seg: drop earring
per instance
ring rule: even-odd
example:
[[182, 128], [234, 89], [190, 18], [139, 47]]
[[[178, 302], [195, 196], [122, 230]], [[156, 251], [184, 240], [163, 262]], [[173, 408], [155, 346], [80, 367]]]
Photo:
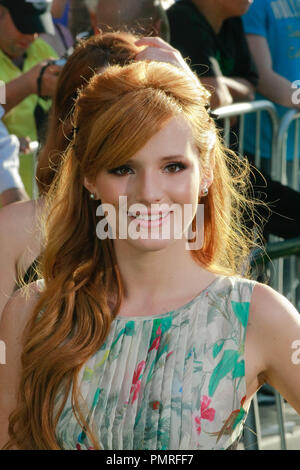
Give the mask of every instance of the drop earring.
[[201, 196], [204, 197], [206, 197], [208, 194], [208, 189], [206, 185], [202, 190], [201, 192]]
[[95, 194], [94, 193], [90, 193], [89, 197], [91, 198], [89, 199], [95, 200]]

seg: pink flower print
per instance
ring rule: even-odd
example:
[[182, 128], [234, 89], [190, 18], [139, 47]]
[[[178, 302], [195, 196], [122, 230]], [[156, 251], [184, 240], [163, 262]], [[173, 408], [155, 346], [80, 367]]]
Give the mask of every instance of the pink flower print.
[[204, 419], [211, 421], [213, 421], [215, 414], [215, 409], [211, 408], [208, 408], [211, 402], [211, 399], [206, 396], [203, 396], [202, 402], [201, 405], [201, 418]]
[[195, 416], [194, 415], [194, 419], [196, 427], [197, 434], [200, 435], [201, 431], [201, 419], [204, 419], [209, 421], [213, 421], [215, 416], [215, 409], [209, 407], [211, 400], [208, 396], [203, 396], [201, 401], [200, 412], [200, 413]]
[[[81, 446], [78, 442], [76, 445], [76, 449], [79, 450], [81, 450]], [[92, 447], [88, 447], [88, 450], [94, 450], [94, 448]]]
[[201, 421], [200, 416], [196, 416], [195, 418], [194, 416], [194, 422], [195, 420], [197, 434], [200, 435], [201, 431]]
[[132, 402], [133, 404], [138, 395], [141, 385], [141, 373], [145, 365], [145, 361], [144, 360], [139, 363], [135, 372], [134, 372], [130, 394], [133, 392]]
[[152, 407], [154, 411], [155, 410], [159, 409], [160, 405], [160, 401], [155, 401], [152, 403]]
[[167, 354], [166, 359], [167, 359], [172, 355], [174, 351], [171, 351]]
[[161, 333], [161, 325], [160, 325], [156, 332], [156, 337], [153, 342], [148, 352], [149, 352], [154, 349], [158, 350], [160, 343], [162, 331]]

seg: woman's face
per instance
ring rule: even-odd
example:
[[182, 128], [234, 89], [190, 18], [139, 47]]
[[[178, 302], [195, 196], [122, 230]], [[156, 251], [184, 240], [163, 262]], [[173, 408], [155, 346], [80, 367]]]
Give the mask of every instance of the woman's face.
[[[191, 130], [183, 118], [173, 117], [125, 164], [111, 170], [101, 170], [97, 176], [94, 184], [85, 182], [86, 187], [101, 201], [103, 209], [107, 212], [112, 205], [116, 212], [116, 239], [142, 250], [160, 250], [168, 246], [172, 243], [187, 243], [183, 233], [191, 223], [197, 211], [199, 196], [202, 187], [208, 186], [210, 182], [202, 176], [199, 161], [199, 154], [194, 145]], [[108, 214], [110, 225], [114, 223]]]

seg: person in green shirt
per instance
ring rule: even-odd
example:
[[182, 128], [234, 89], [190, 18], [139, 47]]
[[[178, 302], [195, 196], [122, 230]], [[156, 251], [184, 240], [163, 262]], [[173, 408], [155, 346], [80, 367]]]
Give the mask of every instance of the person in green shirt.
[[43, 32], [54, 33], [54, 29], [50, 12], [51, 1], [35, 2], [31, 0], [16, 0], [12, 2], [8, 0], [0, 0], [0, 80], [5, 83], [5, 102], [1, 103], [5, 112], [3, 122], [10, 134], [15, 134], [20, 140], [26, 138], [28, 142], [38, 140], [38, 131], [39, 123], [42, 122], [51, 105], [51, 101], [43, 98], [53, 96], [57, 80], [61, 67], [50, 62], [51, 59], [57, 59], [57, 54], [46, 42], [38, 38], [38, 34]]
[[37, 131], [34, 119], [34, 112], [37, 104], [47, 111], [51, 104], [40, 97], [52, 97], [61, 67], [54, 64], [45, 69], [39, 86], [38, 79], [43, 68], [50, 59], [57, 59], [57, 54], [46, 42], [38, 38], [38, 34], [44, 32], [54, 34], [54, 30], [51, 15], [48, 9], [52, 2], [46, 1], [37, 3], [29, 1], [19, 0], [12, 2], [6, 0], [0, 0], [0, 56], [1, 64], [0, 79], [6, 83], [6, 101], [3, 105], [6, 113], [3, 121], [10, 133], [14, 133], [19, 137], [28, 137], [32, 140], [37, 140]]

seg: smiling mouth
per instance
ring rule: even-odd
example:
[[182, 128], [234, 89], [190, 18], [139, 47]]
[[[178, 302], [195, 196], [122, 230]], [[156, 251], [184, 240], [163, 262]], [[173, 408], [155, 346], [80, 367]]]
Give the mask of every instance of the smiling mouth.
[[169, 211], [164, 213], [146, 214], [132, 214], [128, 211], [128, 216], [130, 220], [138, 222], [141, 227], [151, 227], [158, 226], [164, 222], [168, 217], [171, 213], [173, 211]]

